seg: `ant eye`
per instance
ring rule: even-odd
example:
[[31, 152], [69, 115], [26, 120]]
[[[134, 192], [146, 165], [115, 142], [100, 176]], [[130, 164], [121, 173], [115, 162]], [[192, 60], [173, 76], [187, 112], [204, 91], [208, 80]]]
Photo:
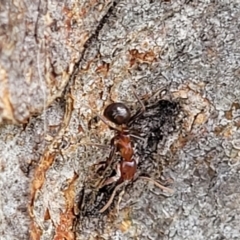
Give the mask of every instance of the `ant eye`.
[[108, 105], [104, 111], [104, 113], [103, 113], [106, 118], [112, 122], [118, 125], [125, 124], [127, 124], [131, 116], [131, 113], [128, 107], [122, 103], [113, 103], [109, 105]]

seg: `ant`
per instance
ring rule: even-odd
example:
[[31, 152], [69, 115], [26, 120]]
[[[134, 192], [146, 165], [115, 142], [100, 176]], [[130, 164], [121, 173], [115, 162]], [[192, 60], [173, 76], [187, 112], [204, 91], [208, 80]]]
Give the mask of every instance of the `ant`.
[[106, 163], [110, 163], [113, 157], [116, 152], [120, 152], [121, 160], [117, 167], [117, 175], [108, 179], [104, 182], [104, 186], [116, 181], [117, 181], [117, 185], [127, 180], [131, 180], [133, 179], [137, 169], [137, 165], [138, 161], [133, 156], [134, 152], [131, 137], [139, 138], [129, 132], [128, 124], [134, 120], [138, 116], [142, 114], [145, 110], [145, 106], [139, 98], [134, 92], [135, 97], [137, 98], [141, 105], [141, 110], [135, 114], [136, 115], [131, 116], [131, 112], [129, 108], [124, 104], [120, 102], [116, 102], [112, 103], [106, 107], [104, 111], [103, 116], [111, 122], [119, 127], [112, 127], [100, 116], [101, 120], [108, 125], [111, 129], [116, 131], [115, 136], [111, 140], [111, 151]]
[[[134, 90], [133, 93], [142, 107], [132, 116], [129, 108], [124, 104], [120, 102], [116, 102], [112, 103], [106, 107], [103, 113], [104, 118], [101, 115], [97, 114], [100, 119], [106, 124], [110, 127], [110, 129], [115, 131], [115, 136], [111, 140], [111, 150], [106, 162], [105, 163], [108, 168], [116, 152], [119, 152], [121, 158], [120, 162], [116, 165], [116, 175], [111, 177], [107, 179], [101, 184], [100, 188], [110, 184], [116, 182], [116, 186], [109, 200], [103, 208], [98, 212], [102, 213], [109, 207], [112, 202], [117, 190], [127, 181], [133, 181], [137, 171], [138, 159], [134, 157], [134, 150], [132, 140], [130, 137], [143, 139], [130, 133], [129, 125], [138, 117], [142, 115], [145, 110], [145, 106], [141, 99], [137, 95]], [[160, 188], [171, 193], [173, 190], [163, 186], [157, 182], [150, 178], [141, 176], [140, 178], [151, 181]], [[112, 127], [106, 120], [106, 119], [115, 124], [115, 127]]]

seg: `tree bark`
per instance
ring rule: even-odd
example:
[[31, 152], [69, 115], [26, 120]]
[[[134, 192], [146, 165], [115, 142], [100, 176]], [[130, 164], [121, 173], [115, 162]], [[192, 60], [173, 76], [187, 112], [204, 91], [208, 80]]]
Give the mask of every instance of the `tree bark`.
[[[239, 127], [240, 95], [239, 66], [238, 15], [240, 4], [235, 1], [209, 2], [185, 1], [62, 1], [1, 1], [0, 6], [0, 150], [1, 172], [1, 236], [5, 239], [107, 239], [236, 239], [240, 238], [239, 227], [240, 206], [239, 167], [240, 156]], [[134, 111], [139, 106], [132, 90], [133, 85], [143, 102], [159, 89], [166, 87], [169, 101], [178, 102], [181, 107], [176, 130], [164, 135], [151, 159], [144, 160], [152, 168], [139, 167], [137, 171], [146, 173], [153, 179], [171, 181], [170, 187], [175, 191], [171, 197], [162, 196], [162, 191], [155, 186], [142, 180], [137, 181], [114, 199], [115, 207], [105, 215], [91, 217], [90, 221], [80, 218], [81, 210], [80, 202], [83, 188], [88, 194], [95, 182], [93, 165], [108, 158], [109, 149], [105, 147], [97, 148], [94, 144], [109, 145], [113, 132], [102, 121], [97, 121], [96, 113], [101, 114], [106, 105], [114, 101], [124, 102]]]

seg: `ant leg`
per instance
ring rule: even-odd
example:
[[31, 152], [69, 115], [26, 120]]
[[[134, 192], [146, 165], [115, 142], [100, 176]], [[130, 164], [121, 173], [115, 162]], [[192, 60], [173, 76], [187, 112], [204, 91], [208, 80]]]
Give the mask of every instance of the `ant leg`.
[[132, 90], [134, 95], [140, 104], [141, 106], [141, 108], [130, 118], [129, 122], [130, 124], [128, 125], [132, 125], [131, 124], [135, 119], [143, 114], [146, 109], [146, 108], [143, 102], [139, 97], [136, 92], [134, 88], [132, 86]]
[[122, 183], [116, 186], [110, 198], [103, 208], [100, 209], [99, 212], [102, 213], [108, 209], [112, 203], [117, 191], [126, 183], [124, 182], [122, 182]]
[[103, 177], [111, 164], [112, 162], [112, 161], [117, 149], [116, 150], [116, 146], [114, 144], [114, 137], [111, 142], [111, 150], [109, 155], [104, 163], [105, 163], [106, 167], [103, 173], [102, 172]]
[[119, 132], [120, 130], [121, 132], [121, 128], [115, 127], [117, 126], [114, 127], [111, 125], [105, 117], [101, 115], [95, 110], [86, 104], [83, 104], [90, 109], [104, 122], [109, 128]]
[[125, 189], [124, 189], [120, 192], [119, 196], [116, 208], [117, 214], [118, 215], [119, 215], [119, 211], [120, 203], [125, 192]]
[[[115, 137], [113, 137], [111, 141], [111, 150], [109, 155], [106, 161], [103, 162], [105, 166], [104, 165], [105, 169], [104, 167], [102, 174], [101, 172], [101, 176], [105, 176], [106, 173], [110, 167], [111, 167], [114, 156], [117, 150], [117, 148], [115, 144]], [[104, 179], [100, 180], [98, 184], [97, 183], [98, 189], [99, 189], [103, 187], [104, 186], [116, 181], [120, 178], [119, 175], [121, 176], [120, 168], [119, 166], [119, 170], [117, 167], [117, 176], [116, 174], [117, 179], [115, 180], [112, 179], [110, 182], [110, 180], [106, 180]], [[112, 178], [114, 178], [113, 176]]]
[[138, 177], [141, 179], [143, 179], [149, 181], [155, 184], [156, 186], [164, 191], [165, 191], [171, 194], [171, 196], [174, 192], [174, 190], [166, 187], [162, 185], [156, 181], [151, 178], [143, 176]]
[[108, 150], [110, 148], [109, 145], [105, 145], [96, 143], [87, 142], [85, 143], [79, 143], [82, 145], [92, 146], [96, 146], [100, 148]]
[[111, 141], [110, 147], [109, 145], [98, 144], [96, 143], [80, 143], [80, 145], [95, 146], [108, 150], [110, 149], [110, 151], [109, 155], [105, 161], [101, 161], [97, 163], [93, 164], [93, 166], [98, 166], [96, 165], [100, 166], [96, 168], [95, 171], [98, 172], [102, 167], [103, 173], [101, 175], [105, 176], [104, 175], [108, 169], [109, 165], [110, 166], [117, 149], [115, 145], [115, 137], [113, 137]]
[[[160, 88], [153, 93], [148, 99], [149, 100], [153, 98], [159, 94], [161, 99], [162, 99], [163, 95], [165, 95], [169, 90], [167, 88], [163, 87], [161, 88]], [[165, 94], [162, 93], [166, 92], [165, 93]]]
[[117, 147], [115, 143], [116, 136], [111, 139], [111, 144], [110, 142], [111, 146], [111, 151], [108, 158], [107, 159], [107, 164], [109, 165], [111, 163], [114, 156], [117, 150]]
[[[106, 161], [101, 161], [101, 162], [96, 164], [96, 165], [101, 164], [101, 166], [96, 170], [97, 172], [102, 168], [101, 176], [103, 176], [104, 177], [106, 173], [111, 165], [113, 158], [116, 152], [116, 146], [114, 145], [111, 146], [111, 151], [108, 158], [107, 157]], [[105, 182], [108, 180], [103, 179], [105, 178], [101, 178], [96, 185], [98, 189], [99, 189], [106, 185], [111, 183], [111, 182], [106, 184]], [[114, 182], [113, 180], [112, 182]]]
[[144, 142], [147, 140], [143, 138], [134, 134], [130, 133], [130, 136], [136, 139], [140, 140]]
[[141, 106], [141, 112], [144, 112], [145, 110], [145, 106], [143, 102], [139, 97], [136, 92], [134, 88], [133, 89], [133, 93], [136, 98], [137, 99]]
[[102, 186], [101, 187], [101, 188], [112, 183], [117, 182], [120, 178], [121, 177], [120, 164], [117, 164], [116, 171], [116, 175], [112, 177], [111, 177], [104, 181]]
[[[101, 148], [105, 150], [110, 150], [110, 146], [109, 145], [105, 145], [96, 143], [86, 142], [82, 143], [84, 142], [81, 142], [77, 145], [90, 146], [95, 146]], [[99, 162], [92, 165], [94, 166], [98, 166], [96, 165], [100, 166], [95, 170], [98, 171], [100, 170], [102, 166], [106, 166], [106, 162], [108, 161], [101, 161]], [[112, 148], [111, 151], [112, 153]], [[105, 170], [105, 167], [104, 168]]]

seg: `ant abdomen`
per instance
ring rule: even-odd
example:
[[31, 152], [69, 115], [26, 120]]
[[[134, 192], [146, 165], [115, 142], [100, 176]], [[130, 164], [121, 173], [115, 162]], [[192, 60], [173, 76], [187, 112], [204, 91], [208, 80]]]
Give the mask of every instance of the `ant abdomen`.
[[135, 174], [137, 170], [137, 164], [135, 160], [133, 159], [130, 160], [132, 161], [122, 161], [120, 165], [121, 176], [121, 180], [124, 181], [129, 180], [133, 180]]
[[103, 113], [106, 118], [112, 122], [118, 125], [126, 124], [128, 123], [131, 116], [131, 114], [130, 110], [125, 104], [121, 103], [113, 103], [109, 105], [108, 105], [104, 111], [104, 113]]

